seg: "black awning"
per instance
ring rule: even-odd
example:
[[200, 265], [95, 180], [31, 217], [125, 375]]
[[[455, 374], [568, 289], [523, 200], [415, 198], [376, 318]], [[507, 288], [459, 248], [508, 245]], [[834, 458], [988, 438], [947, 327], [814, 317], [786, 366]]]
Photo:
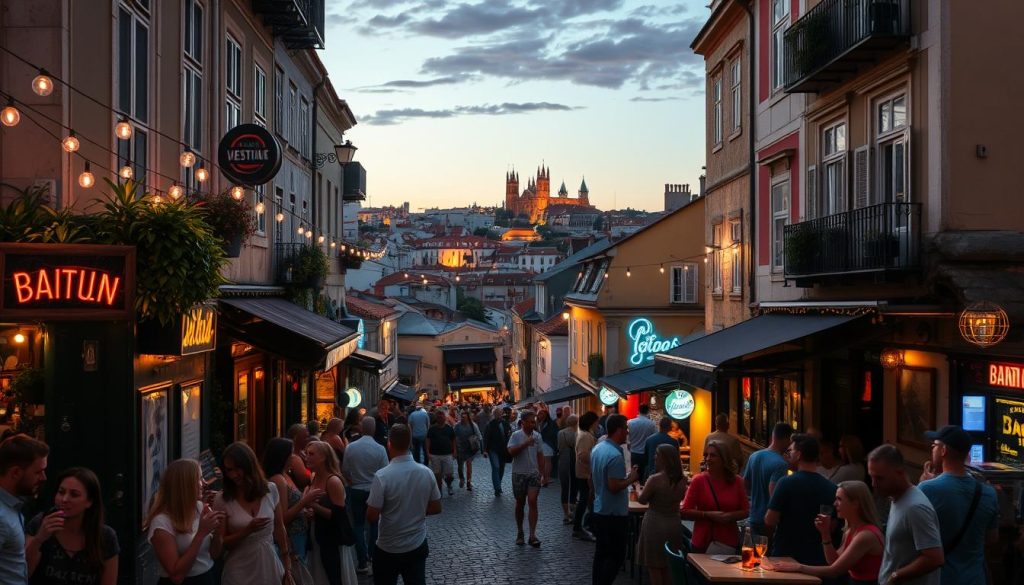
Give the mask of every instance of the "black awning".
[[409, 386], [397, 382], [383, 393], [386, 395], [408, 403], [416, 402], [417, 397], [415, 389]]
[[486, 348], [448, 349], [443, 350], [445, 364], [448, 366], [472, 363], [495, 363], [495, 353], [493, 348], [488, 347]]
[[355, 367], [372, 370], [375, 372], [384, 366], [384, 363], [388, 360], [386, 355], [364, 349], [357, 349], [345, 359], [345, 362]]
[[465, 380], [447, 383], [451, 390], [458, 390], [473, 387], [495, 387], [500, 386], [500, 382], [494, 378], [488, 378], [490, 379], [472, 380]]
[[547, 404], [554, 404], [592, 395], [590, 391], [578, 384], [574, 383], [565, 386], [544, 392], [537, 393], [516, 403], [515, 407], [520, 408], [526, 405], [538, 402], [543, 402]]
[[686, 384], [709, 389], [713, 387], [716, 371], [724, 366], [731, 365], [744, 356], [809, 336], [857, 320], [860, 316], [836, 315], [804, 315], [768, 314], [759, 316], [677, 347], [664, 354], [657, 354], [654, 367], [657, 374], [670, 377]]
[[640, 392], [678, 388], [680, 380], [655, 373], [654, 365], [633, 368], [611, 375], [603, 377], [599, 379], [600, 384], [621, 394], [628, 395]]
[[232, 298], [218, 300], [222, 318], [221, 323], [234, 337], [261, 349], [314, 369], [329, 370], [353, 353], [356, 348], [358, 334], [351, 329], [281, 298]]

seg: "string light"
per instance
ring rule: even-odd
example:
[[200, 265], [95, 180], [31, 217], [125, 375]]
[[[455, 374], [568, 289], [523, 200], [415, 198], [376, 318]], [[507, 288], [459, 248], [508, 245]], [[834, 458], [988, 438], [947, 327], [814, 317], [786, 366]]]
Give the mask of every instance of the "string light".
[[605, 279], [609, 278], [609, 274], [606, 270], [604, 273], [604, 277]]
[[168, 189], [168, 194], [171, 199], [175, 201], [179, 200], [183, 194], [183, 189], [181, 185], [175, 183]]
[[198, 182], [205, 182], [209, 177], [209, 172], [202, 166], [198, 167], [195, 172], [195, 177]]
[[163, 203], [163, 199], [159, 194], [156, 194], [152, 195], [152, 201], [154, 205], [157, 205]]
[[115, 127], [115, 136], [119, 139], [124, 140], [128, 140], [132, 137], [133, 131], [132, 126], [122, 117]]
[[53, 92], [54, 86], [53, 80], [46, 74], [45, 70], [40, 70], [40, 74], [35, 77], [32, 81], [32, 88], [33, 92], [40, 96], [44, 97], [48, 96]]
[[195, 164], [196, 160], [196, 156], [193, 152], [189, 150], [185, 150], [179, 157], [179, 161], [181, 165], [186, 168], [191, 168]]
[[62, 142], [62, 146], [65, 151], [69, 153], [73, 153], [78, 151], [80, 147], [80, 141], [75, 134], [74, 130], [71, 130], [68, 136], [64, 138]]
[[337, 242], [333, 241], [331, 243], [330, 241], [330, 246], [332, 249], [336, 248], [337, 244]]
[[88, 161], [86, 161], [84, 171], [80, 174], [78, 179], [79, 185], [83, 188], [87, 189], [93, 187], [95, 183], [95, 179], [94, 175], [90, 171], [90, 165]]
[[260, 214], [264, 213], [265, 209], [265, 204], [262, 202], [258, 202], [255, 207], [256, 214]]
[[307, 229], [305, 232], [305, 236], [308, 240], [309, 239], [312, 237], [313, 233], [311, 229]]
[[318, 243], [322, 244], [325, 240], [325, 236], [321, 234], [321, 235], [318, 236]]
[[659, 272], [664, 275], [665, 271], [663, 264], [661, 264], [659, 268]]
[[278, 223], [283, 222], [284, 218], [285, 218], [284, 213], [280, 212], [278, 212], [275, 217], [275, 219]]
[[299, 235], [303, 235], [305, 231], [305, 227], [300, 224], [300, 225], [298, 228], [297, 232]]
[[14, 105], [13, 98], [10, 98], [6, 107], [0, 110], [0, 121], [4, 126], [13, 127], [17, 125], [20, 121], [21, 115], [17, 108]]
[[627, 278], [631, 277], [631, 271], [629, 267], [627, 267], [626, 272], [626, 276]]
[[230, 193], [231, 197], [237, 201], [241, 201], [245, 195], [245, 191], [243, 187], [237, 185], [230, 188]]
[[125, 164], [119, 171], [119, 176], [123, 179], [128, 180], [132, 179], [133, 175], [133, 170], [130, 164]]

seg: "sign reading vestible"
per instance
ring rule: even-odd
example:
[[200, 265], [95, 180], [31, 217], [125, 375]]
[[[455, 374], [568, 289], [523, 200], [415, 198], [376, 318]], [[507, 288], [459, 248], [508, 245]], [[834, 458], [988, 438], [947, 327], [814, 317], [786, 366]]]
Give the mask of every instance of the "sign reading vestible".
[[218, 151], [218, 160], [220, 168], [231, 181], [248, 186], [255, 186], [265, 184], [276, 176], [282, 164], [282, 150], [278, 141], [267, 129], [255, 124], [242, 124], [231, 129], [221, 139]]
[[693, 412], [695, 408], [695, 402], [691, 393], [682, 389], [674, 391], [667, 396], [665, 400], [665, 411], [667, 415], [674, 419], [681, 420], [688, 418]]

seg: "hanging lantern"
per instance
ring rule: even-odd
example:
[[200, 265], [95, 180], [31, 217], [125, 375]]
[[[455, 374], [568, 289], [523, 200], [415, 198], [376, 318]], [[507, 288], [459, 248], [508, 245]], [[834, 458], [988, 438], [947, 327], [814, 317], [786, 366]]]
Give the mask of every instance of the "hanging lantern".
[[313, 233], [311, 229], [307, 229], [305, 232], [305, 236], [308, 240], [309, 239], [312, 237]]
[[86, 162], [84, 171], [80, 175], [78, 179], [79, 185], [83, 188], [87, 189], [93, 187], [95, 183], [94, 175], [90, 171], [90, 167], [89, 162]]
[[192, 167], [196, 161], [196, 155], [189, 150], [186, 150], [180, 155], [179, 160], [181, 166], [188, 168]]
[[245, 194], [244, 188], [238, 185], [231, 187], [230, 192], [231, 197], [237, 201], [241, 201], [244, 198]]
[[981, 348], [991, 347], [1002, 341], [1009, 332], [1009, 319], [1006, 312], [997, 304], [986, 301], [980, 301], [970, 304], [959, 316], [959, 327], [962, 337], [967, 341]]
[[337, 244], [335, 241], [331, 241], [333, 242], [330, 242], [330, 247], [333, 248], [331, 249], [336, 248]]
[[133, 131], [132, 126], [123, 118], [115, 125], [115, 136], [119, 139], [123, 140], [127, 140], [131, 138]]
[[195, 177], [198, 182], [202, 183], [209, 179], [209, 172], [204, 167], [200, 166], [195, 172]]
[[48, 96], [53, 92], [54, 86], [54, 82], [45, 72], [41, 71], [39, 75], [32, 80], [32, 88], [33, 92], [42, 97]]
[[80, 146], [80, 142], [75, 134], [74, 130], [71, 130], [68, 136], [62, 140], [62, 146], [65, 151], [69, 153], [73, 153], [79, 150]]
[[183, 193], [183, 189], [181, 185], [175, 183], [168, 189], [168, 194], [172, 200], [177, 201], [182, 197]]
[[321, 234], [321, 235], [318, 236], [318, 243], [322, 244], [325, 240], [325, 236]]
[[13, 100], [10, 100], [7, 106], [0, 110], [0, 121], [4, 126], [13, 127], [17, 125], [20, 121], [20, 113], [13, 103]]
[[886, 348], [881, 353], [879, 359], [881, 366], [886, 369], [896, 369], [902, 367], [905, 363], [904, 353], [902, 350], [890, 348]]

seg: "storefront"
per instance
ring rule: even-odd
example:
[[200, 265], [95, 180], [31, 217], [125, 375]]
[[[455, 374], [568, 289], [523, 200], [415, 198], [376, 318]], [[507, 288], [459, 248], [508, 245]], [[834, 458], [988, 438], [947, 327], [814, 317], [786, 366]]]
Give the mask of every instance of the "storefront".
[[972, 435], [974, 441], [970, 455], [971, 464], [991, 463], [1010, 468], [1024, 471], [1024, 362], [998, 358], [983, 359], [975, 358], [957, 358], [953, 360], [955, 372], [956, 388], [953, 394], [955, 402], [950, 404], [950, 422], [961, 426]]

